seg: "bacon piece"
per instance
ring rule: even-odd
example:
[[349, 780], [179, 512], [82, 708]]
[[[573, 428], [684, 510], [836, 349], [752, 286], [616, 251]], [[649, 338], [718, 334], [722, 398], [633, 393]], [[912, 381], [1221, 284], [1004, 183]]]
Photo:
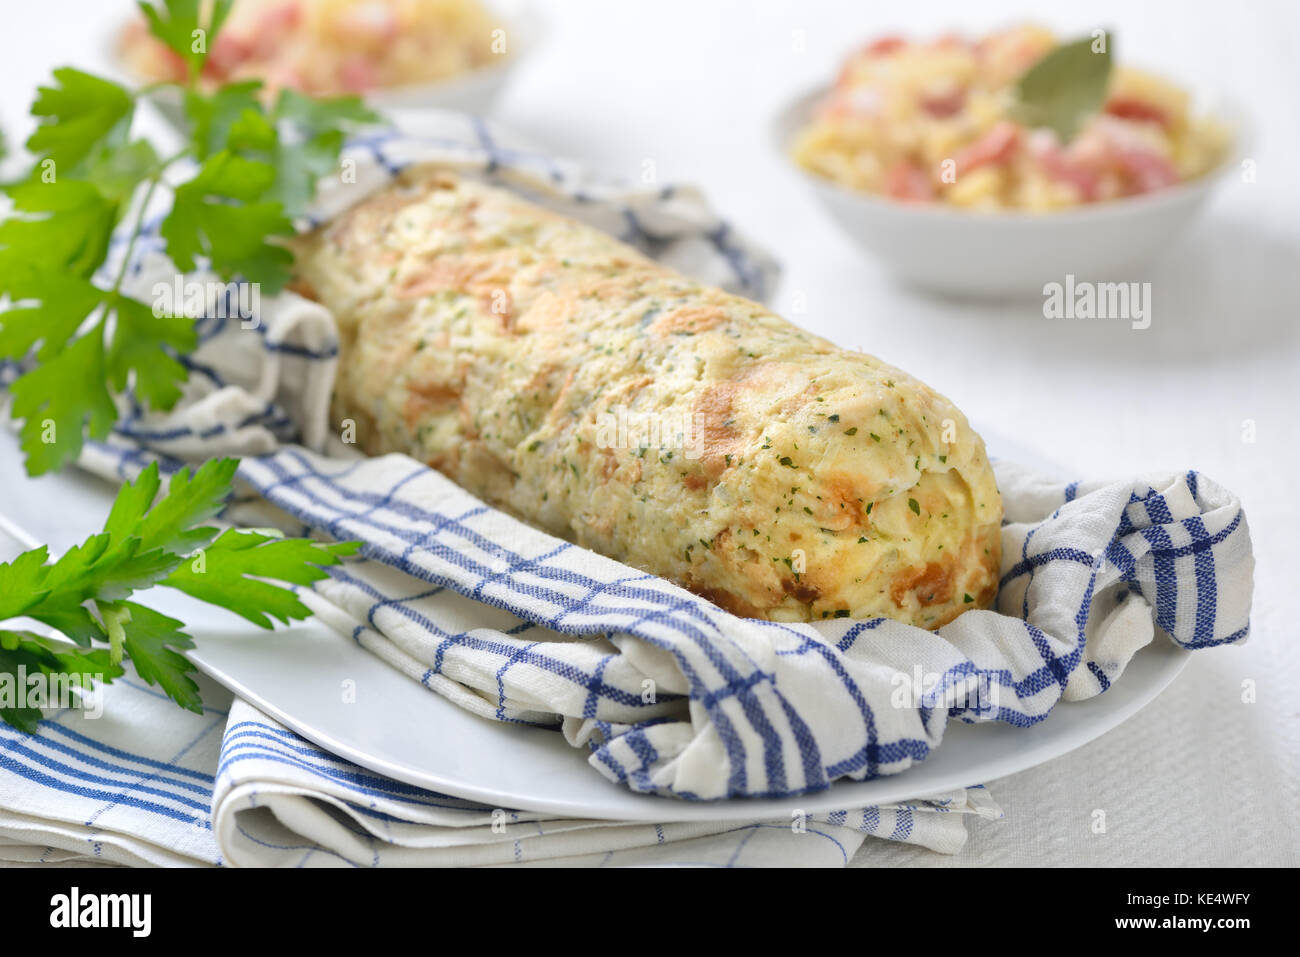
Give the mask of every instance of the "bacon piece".
[[1149, 102], [1133, 97], [1114, 97], [1107, 101], [1103, 108], [1106, 113], [1122, 119], [1144, 122], [1153, 122], [1167, 128], [1171, 125], [1171, 118], [1163, 109]]
[[907, 46], [907, 42], [903, 37], [896, 35], [889, 35], [877, 39], [863, 47], [861, 54], [870, 57], [891, 55]]
[[997, 123], [978, 140], [963, 149], [954, 157], [957, 174], [961, 175], [982, 166], [1001, 164], [1010, 159], [1019, 144], [1020, 136], [1020, 127], [1011, 121], [1003, 120]]
[[378, 83], [378, 76], [373, 64], [363, 57], [350, 57], [341, 64], [340, 71], [340, 83], [345, 90], [354, 93], [364, 92], [375, 87]]
[[1118, 173], [1124, 183], [1124, 192], [1129, 195], [1147, 193], [1176, 184], [1180, 179], [1177, 169], [1165, 156], [1152, 147], [1133, 125], [1108, 115], [1095, 119], [1093, 126], [1098, 131], [1105, 146], [1104, 159], [1109, 167]]
[[1088, 202], [1096, 200], [1099, 194], [1100, 178], [1098, 171], [1075, 155], [1075, 151], [1063, 150], [1054, 134], [1047, 130], [1039, 130], [1030, 136], [1028, 142], [1029, 149], [1051, 178], [1074, 186], [1083, 201]]
[[1132, 192], [1138, 194], [1146, 193], [1169, 187], [1178, 183], [1180, 178], [1176, 169], [1166, 158], [1151, 150], [1132, 148], [1120, 148], [1115, 151], [1114, 158]]
[[214, 79], [221, 80], [231, 76], [237, 67], [251, 58], [254, 52], [254, 47], [250, 42], [232, 33], [219, 34], [205, 63], [204, 70], [205, 75]]
[[947, 117], [958, 113], [964, 105], [966, 100], [966, 91], [959, 87], [955, 87], [944, 93], [925, 96], [921, 101], [922, 108], [931, 115], [937, 117]]
[[258, 17], [257, 28], [258, 35], [265, 37], [269, 34], [285, 34], [299, 26], [301, 15], [300, 4], [294, 0], [289, 0], [265, 11]]
[[937, 37], [929, 43], [929, 48], [937, 50], [974, 49], [969, 41], [960, 34], [953, 32], [948, 32]]
[[934, 189], [929, 174], [918, 164], [908, 160], [902, 160], [895, 164], [887, 173], [885, 185], [885, 194], [893, 198], [905, 202], [927, 202], [934, 199]]

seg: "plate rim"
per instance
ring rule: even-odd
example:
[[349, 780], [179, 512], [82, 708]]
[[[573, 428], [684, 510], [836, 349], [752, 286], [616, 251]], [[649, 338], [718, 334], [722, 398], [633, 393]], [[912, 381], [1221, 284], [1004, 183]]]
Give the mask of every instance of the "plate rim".
[[[1060, 701], [1032, 728], [1015, 728], [1001, 723], [949, 723], [941, 742], [926, 759], [899, 773], [860, 782], [842, 778], [821, 790], [778, 798], [732, 798], [696, 801], [635, 792], [602, 776], [594, 767], [582, 769], [590, 777], [591, 803], [486, 787], [457, 776], [387, 760], [305, 720], [231, 674], [202, 650], [214, 650], [221, 639], [213, 633], [225, 627], [191, 627], [197, 646], [188, 655], [203, 672], [276, 721], [335, 756], [402, 783], [490, 806], [573, 818], [661, 823], [685, 821], [751, 821], [787, 817], [795, 810], [812, 813], [897, 803], [998, 780], [1062, 757], [1114, 730], [1156, 699], [1186, 667], [1191, 655], [1157, 628], [1152, 641], [1137, 652], [1126, 670], [1128, 685], [1121, 679], [1107, 693], [1079, 702]], [[565, 743], [556, 731], [503, 724], [471, 713], [423, 686], [318, 619], [275, 630], [281, 641], [292, 631], [314, 631], [348, 649], [350, 658], [423, 699], [430, 712], [430, 726], [436, 728], [438, 713], [481, 723], [483, 734], [551, 734], [546, 745], [586, 765], [584, 752]], [[955, 736], [1000, 734], [1018, 744], [974, 769], [948, 770], [935, 761]], [[1069, 708], [1075, 719], [1067, 728], [1060, 727], [1060, 708]], [[1134, 684], [1133, 666], [1153, 672], [1140, 684]], [[1125, 694], [1111, 696], [1122, 686]]]

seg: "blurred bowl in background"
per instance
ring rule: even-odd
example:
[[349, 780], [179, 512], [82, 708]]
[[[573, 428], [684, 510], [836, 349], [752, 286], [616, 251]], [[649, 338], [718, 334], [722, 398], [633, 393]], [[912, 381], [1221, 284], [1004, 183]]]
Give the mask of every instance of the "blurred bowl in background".
[[508, 53], [497, 63], [435, 83], [413, 84], [375, 89], [364, 94], [365, 102], [375, 110], [399, 109], [408, 111], [431, 108], [486, 115], [504, 89], [513, 71], [544, 42], [546, 25], [544, 20], [530, 3], [496, 1], [485, 4], [499, 15], [504, 23], [509, 44]]
[[[476, 114], [487, 114], [507, 85], [512, 72], [544, 42], [546, 24], [533, 5], [525, 0], [490, 0], [484, 4], [499, 17], [506, 34], [507, 52], [496, 62], [434, 82], [425, 82], [373, 88], [360, 94], [365, 103], [375, 111], [437, 109]], [[182, 131], [186, 125], [180, 92], [171, 88], [164, 88], [150, 96], [150, 100], [170, 126]], [[140, 86], [150, 81], [133, 70], [123, 56], [117, 35], [110, 39], [108, 58], [117, 77], [130, 85]]]
[[807, 184], [827, 213], [858, 246], [904, 283], [943, 295], [989, 299], [1039, 296], [1048, 282], [1061, 282], [1067, 274], [1082, 280], [1112, 281], [1125, 278], [1169, 248], [1202, 208], [1217, 182], [1240, 166], [1248, 136], [1244, 112], [1221, 99], [1207, 112], [1225, 126], [1231, 141], [1222, 162], [1206, 175], [1147, 194], [1046, 212], [966, 210], [940, 204], [907, 203], [846, 188], [801, 168], [792, 158], [791, 149], [798, 132], [806, 126], [827, 90], [824, 86], [798, 97], [777, 115], [774, 126], [775, 145], [787, 163]]

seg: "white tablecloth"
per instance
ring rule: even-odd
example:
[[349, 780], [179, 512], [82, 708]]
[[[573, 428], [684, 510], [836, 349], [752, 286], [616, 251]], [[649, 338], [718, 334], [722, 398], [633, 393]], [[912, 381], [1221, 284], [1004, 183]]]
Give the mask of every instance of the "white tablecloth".
[[[1079, 477], [1195, 467], [1239, 493], [1250, 517], [1258, 564], [1253, 638], [1246, 646], [1199, 653], [1169, 691], [1124, 726], [1069, 756], [990, 785], [1007, 814], [1003, 822], [974, 826], [967, 848], [953, 859], [906, 847], [868, 846], [855, 862], [953, 866], [1012, 864], [1300, 864], [1300, 655], [1297, 651], [1300, 515], [1291, 486], [1300, 469], [1297, 386], [1300, 375], [1300, 186], [1293, 169], [1300, 146], [1293, 99], [1300, 87], [1300, 8], [1286, 2], [1099, 2], [1060, 4], [1036, 14], [1064, 34], [1114, 27], [1118, 55], [1231, 94], [1249, 108], [1256, 124], [1256, 183], [1224, 182], [1207, 215], [1175, 250], [1137, 278], [1153, 282], [1153, 325], [1139, 332], [1123, 324], [1043, 320], [1040, 304], [982, 306], [936, 301], [898, 288], [842, 239], [770, 146], [770, 118], [786, 99], [831, 74], [834, 58], [856, 38], [888, 31], [986, 30], [1033, 13], [1033, 6], [988, 0], [975, 8], [949, 0], [908, 7], [790, 0], [746, 4], [684, 0], [610, 4], [595, 0], [539, 3], [551, 26], [546, 46], [522, 68], [497, 113], [503, 123], [612, 175], [700, 183], [714, 204], [786, 264], [776, 310], [843, 345], [863, 348], [911, 371], [948, 394], [975, 420], [1007, 432]], [[85, 0], [13, 6], [0, 42], [0, 122], [19, 140], [31, 92], [55, 64], [102, 65], [106, 31], [122, 7]], [[32, 531], [56, 539], [58, 515], [31, 517]], [[1243, 703], [1243, 682], [1255, 682], [1255, 703]], [[1105, 833], [1093, 832], [1098, 810], [1105, 813]], [[1242, 441], [1250, 421], [1256, 441]]]

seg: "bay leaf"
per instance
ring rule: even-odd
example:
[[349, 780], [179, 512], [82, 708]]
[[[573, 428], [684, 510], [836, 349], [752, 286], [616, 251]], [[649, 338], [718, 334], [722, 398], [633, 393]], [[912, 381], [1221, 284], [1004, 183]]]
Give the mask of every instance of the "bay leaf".
[[1044, 56], [1020, 77], [1015, 89], [1016, 101], [1012, 111], [1013, 118], [1029, 128], [1047, 127], [1054, 130], [1063, 143], [1070, 141], [1088, 119], [1099, 111], [1105, 101], [1112, 63], [1111, 36], [1108, 31], [1101, 37], [1090, 36], [1058, 46]]

